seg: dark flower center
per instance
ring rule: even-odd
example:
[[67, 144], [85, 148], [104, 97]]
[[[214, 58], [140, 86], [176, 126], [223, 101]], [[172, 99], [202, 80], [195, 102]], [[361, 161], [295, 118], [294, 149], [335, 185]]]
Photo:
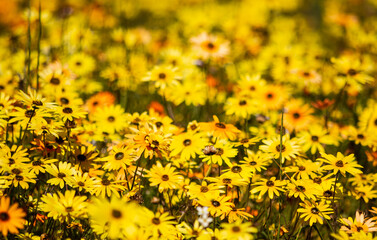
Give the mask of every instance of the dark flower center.
[[10, 218], [9, 214], [6, 212], [1, 212], [0, 215], [0, 221], [3, 221], [4, 222], [9, 220]]
[[14, 178], [18, 181], [20, 181], [24, 180], [24, 177], [20, 175], [18, 175]]
[[155, 217], [155, 218], [152, 219], [152, 223], [155, 225], [159, 225], [161, 223], [160, 219]]
[[328, 198], [333, 196], [333, 192], [330, 190], [326, 190], [323, 194], [324, 197]]
[[66, 177], [66, 174], [64, 173], [59, 172], [57, 175], [57, 177], [62, 179], [62, 178]]
[[21, 173], [22, 171], [19, 169], [15, 168], [14, 170], [13, 168], [11, 172], [14, 174], [16, 174], [16, 175]]
[[111, 116], [110, 116], [106, 119], [110, 122], [114, 122], [115, 121], [115, 117]]
[[63, 109], [63, 113], [69, 114], [73, 113], [73, 112], [72, 108], [68, 107], [67, 107]]
[[55, 77], [53, 77], [50, 79], [50, 83], [54, 85], [59, 85], [60, 83], [60, 79]]
[[116, 160], [120, 160], [124, 158], [124, 153], [123, 152], [119, 152], [115, 154], [115, 158]]
[[25, 117], [30, 118], [35, 116], [36, 114], [34, 110], [27, 110], [25, 113]]
[[191, 145], [191, 140], [189, 139], [185, 139], [183, 142], [184, 147], [185, 146], [187, 146]]
[[318, 184], [322, 183], [322, 179], [319, 177], [315, 177], [313, 180], [313, 182]]
[[240, 100], [242, 101], [239, 101], [239, 105], [242, 106], [246, 105], [248, 103], [244, 100]]
[[41, 166], [42, 164], [42, 162], [38, 160], [37, 161], [33, 161], [32, 164], [34, 166]]
[[43, 106], [43, 103], [39, 100], [35, 100], [31, 103], [34, 105], [41, 106]]
[[296, 113], [293, 114], [293, 117], [296, 119], [300, 118], [300, 114], [296, 112]]
[[276, 149], [279, 153], [280, 151], [283, 152], [284, 152], [286, 148], [285, 145], [282, 145], [282, 147], [280, 150], [280, 145], [278, 145], [277, 144]]
[[233, 173], [240, 173], [242, 170], [243, 169], [239, 166], [233, 166], [231, 170]]
[[270, 187], [274, 186], [274, 182], [270, 180], [266, 182], [266, 184], [269, 188]]
[[71, 207], [67, 207], [65, 208], [66, 212], [72, 212], [73, 210], [73, 208]]
[[86, 160], [87, 159], [85, 155], [84, 154], [80, 154], [78, 155], [77, 156], [77, 160], [81, 161], [81, 162]]
[[69, 103], [69, 100], [66, 98], [62, 97], [61, 99], [60, 97], [60, 102], [65, 105]]
[[342, 160], [338, 160], [335, 165], [338, 167], [344, 167], [344, 164]]
[[219, 202], [215, 200], [214, 200], [211, 202], [214, 207], [219, 207], [221, 205], [220, 202]]
[[315, 207], [311, 209], [311, 213], [314, 214], [319, 214], [319, 209]]
[[358, 134], [357, 137], [359, 139], [364, 139], [364, 135], [362, 134]]
[[253, 161], [249, 162], [249, 165], [253, 165], [251, 166], [257, 165], [257, 162]]
[[80, 180], [77, 184], [79, 184], [77, 185], [82, 187], [86, 185], [82, 182]]
[[299, 171], [305, 171], [307, 169], [303, 166], [299, 166]]
[[225, 184], [230, 184], [232, 181], [233, 180], [229, 178], [225, 178], [221, 181]]
[[157, 128], [159, 128], [164, 124], [161, 122], [157, 122], [155, 123]]
[[110, 185], [111, 182], [107, 179], [104, 179], [101, 181], [102, 185], [106, 186]]
[[311, 137], [311, 139], [313, 142], [317, 142], [319, 139], [319, 137], [314, 135], [314, 136]]
[[158, 75], [159, 79], [165, 79], [166, 78], [166, 74], [165, 73], [161, 73]]
[[241, 143], [245, 143], [249, 142], [249, 139], [245, 138], [240, 141]]
[[117, 219], [121, 218], [122, 216], [122, 215], [121, 211], [114, 209], [112, 211], [112, 216]]
[[164, 175], [160, 178], [164, 181], [168, 181], [169, 180], [169, 176], [165, 174], [166, 175]]
[[272, 97], [273, 99], [273, 94], [272, 93], [268, 93], [267, 96], [267, 98], [271, 99]]
[[224, 123], [219, 122], [214, 125], [217, 127], [223, 129], [227, 128], [226, 127]]
[[204, 193], [209, 191], [208, 187], [204, 186], [203, 185], [200, 189], [200, 191]]
[[357, 71], [356, 70], [351, 68], [352, 69], [349, 69], [347, 73], [349, 74], [347, 75], [353, 76], [357, 74]]
[[363, 228], [359, 226], [358, 225], [357, 230], [358, 232], [363, 231]]
[[236, 233], [241, 231], [241, 228], [238, 226], [234, 226], [233, 228], [232, 226], [232, 231]]
[[213, 43], [211, 42], [210, 41], [207, 45], [207, 46], [209, 49], [213, 49], [215, 47]]

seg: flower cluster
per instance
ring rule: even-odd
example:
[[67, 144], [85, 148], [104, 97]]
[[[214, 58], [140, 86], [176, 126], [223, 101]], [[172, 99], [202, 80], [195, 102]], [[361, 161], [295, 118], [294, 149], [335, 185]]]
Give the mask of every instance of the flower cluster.
[[376, 67], [377, 55], [376, 0], [353, 1], [339, 0], [314, 1], [294, 0], [265, 1], [149, 0], [125, 1], [84, 0], [70, 1], [0, 1], [0, 235], [0, 239], [237, 239], [376, 239], [377, 223], [377, 111]]

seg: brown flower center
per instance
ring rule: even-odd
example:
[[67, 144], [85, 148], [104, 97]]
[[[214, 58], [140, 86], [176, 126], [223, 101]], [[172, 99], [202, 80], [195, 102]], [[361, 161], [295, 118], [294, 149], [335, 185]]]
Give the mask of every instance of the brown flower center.
[[338, 167], [344, 167], [344, 164], [342, 160], [339, 160], [334, 164]]
[[118, 160], [122, 160], [124, 157], [124, 153], [123, 152], [119, 152], [115, 154], [115, 159]]
[[42, 162], [38, 160], [34, 161], [32, 163], [33, 166], [41, 166], [42, 164]]
[[242, 170], [243, 169], [239, 166], [233, 166], [231, 169], [232, 172], [235, 173], [240, 173]]
[[111, 182], [107, 179], [104, 179], [101, 181], [102, 185], [106, 186], [110, 185]]
[[204, 186], [203, 185], [200, 189], [200, 191], [204, 193], [209, 191], [208, 187]]
[[211, 202], [214, 207], [219, 207], [221, 205], [220, 202], [216, 201], [217, 200], [212, 200], [212, 202]]
[[225, 178], [221, 181], [225, 184], [231, 184], [232, 183], [232, 179], [228, 178]]
[[241, 231], [241, 228], [238, 226], [234, 226], [233, 228], [232, 226], [232, 231], [236, 233]]
[[158, 75], [159, 79], [165, 79], [166, 78], [166, 74], [165, 73], [161, 73]]
[[10, 218], [9, 214], [6, 212], [0, 212], [0, 221], [4, 222], [9, 220]]
[[73, 113], [73, 112], [72, 108], [68, 107], [66, 107], [62, 110], [63, 112], [64, 113], [69, 114]]
[[280, 145], [277, 145], [276, 148], [277, 151], [280, 152], [284, 152], [286, 149], [285, 145], [282, 145], [282, 147], [280, 150]]
[[55, 77], [53, 77], [50, 79], [50, 83], [54, 85], [59, 85], [60, 83], [60, 79]]
[[352, 69], [349, 69], [347, 73], [349, 74], [347, 75], [353, 76], [357, 74], [357, 71], [356, 70], [351, 68]]
[[114, 209], [112, 211], [112, 216], [117, 219], [121, 218], [122, 216], [122, 215], [121, 211]]
[[304, 186], [297, 186], [296, 189], [296, 191], [302, 192], [306, 192], [304, 191], [306, 190]]
[[269, 188], [270, 187], [274, 186], [274, 182], [270, 180], [266, 182], [266, 184]]
[[166, 175], [164, 175], [160, 178], [164, 181], [168, 181], [169, 180], [169, 176], [165, 174]]
[[305, 171], [307, 169], [303, 166], [299, 166], [299, 171]]
[[16, 175], [21, 173], [22, 171], [20, 169], [14, 168], [16, 169], [12, 169], [11, 171], [13, 174], [17, 174]]
[[319, 139], [319, 137], [314, 135], [311, 137], [311, 139], [313, 142], [317, 142]]
[[300, 114], [296, 112], [296, 113], [293, 114], [293, 117], [296, 119], [300, 118], [301, 115]]
[[114, 122], [115, 121], [115, 117], [114, 116], [110, 116], [107, 118], [108, 122]]
[[319, 214], [319, 209], [315, 207], [311, 209], [311, 213], [314, 214]]
[[190, 139], [185, 139], [183, 142], [184, 147], [185, 146], [188, 146], [192, 144], [190, 143], [192, 143]]
[[333, 192], [330, 190], [326, 190], [323, 194], [324, 197], [328, 198], [333, 196]]
[[217, 127], [223, 129], [227, 128], [226, 127], [224, 123], [219, 122], [214, 125]]
[[87, 159], [85, 155], [84, 154], [80, 154], [78, 155], [77, 156], [77, 160], [79, 160], [81, 162], [85, 161]]
[[152, 219], [152, 223], [155, 225], [159, 225], [161, 223], [160, 219], [155, 217], [155, 218]]
[[34, 117], [36, 114], [34, 110], [27, 110], [25, 113], [25, 117], [30, 118]]
[[239, 105], [242, 106], [246, 105], [248, 103], [244, 100], [240, 100], [242, 101], [239, 101]]
[[57, 177], [62, 179], [62, 178], [66, 177], [66, 174], [64, 173], [59, 172], [57, 175]]

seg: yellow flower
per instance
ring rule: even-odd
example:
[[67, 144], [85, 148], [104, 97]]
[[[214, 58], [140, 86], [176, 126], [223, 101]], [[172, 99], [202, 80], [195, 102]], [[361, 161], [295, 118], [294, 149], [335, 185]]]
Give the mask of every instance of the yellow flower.
[[377, 231], [377, 228], [376, 223], [371, 217], [370, 219], [366, 218], [365, 217], [364, 213], [361, 213], [357, 211], [356, 212], [355, 220], [350, 217], [348, 218], [341, 218], [343, 219], [341, 221], [343, 225], [340, 230], [346, 231], [348, 233], [354, 233], [362, 231], [367, 233], [368, 232], [373, 232]]
[[282, 159], [282, 163], [284, 163], [286, 159], [287, 160], [291, 160], [296, 158], [300, 151], [300, 147], [297, 144], [296, 140], [294, 139], [289, 139], [289, 135], [284, 135], [282, 138], [282, 146], [280, 150], [280, 136], [277, 136], [272, 138], [268, 140], [263, 140], [264, 145], [260, 146], [260, 149], [265, 152], [271, 155], [271, 157], [276, 158], [274, 159], [279, 159], [280, 153], [281, 150]]
[[148, 75], [141, 80], [145, 81], [149, 81], [154, 82], [156, 87], [162, 90], [164, 90], [169, 86], [173, 85], [177, 85], [179, 82], [177, 81], [181, 78], [177, 73], [177, 68], [176, 68], [172, 66], [155, 66], [151, 71], [146, 74]]
[[330, 219], [329, 215], [333, 212], [329, 205], [324, 202], [314, 203], [308, 202], [310, 201], [305, 201], [304, 203], [300, 203], [301, 208], [300, 208], [296, 211], [300, 213], [300, 218], [304, 218], [305, 222], [309, 220], [309, 225], [312, 226], [314, 222], [315, 223], [323, 224], [323, 219]]
[[62, 192], [58, 192], [58, 194], [46, 195], [42, 196], [41, 201], [42, 201], [41, 208], [43, 212], [48, 212], [48, 217], [52, 217], [55, 219], [59, 219], [62, 221], [71, 221], [72, 219], [81, 217], [86, 214], [86, 205], [87, 205], [85, 201], [87, 197], [85, 196], [75, 196], [75, 191], [68, 190], [63, 194]]
[[199, 198], [198, 202], [203, 206], [209, 207], [208, 208], [208, 210], [211, 215], [215, 217], [219, 217], [223, 220], [227, 214], [231, 211], [234, 205], [231, 201], [229, 203], [230, 197], [226, 196], [222, 196], [216, 195], [218, 196], [211, 196], [207, 197]]
[[339, 172], [345, 177], [347, 172], [351, 174], [351, 175], [355, 175], [361, 173], [363, 172], [357, 168], [363, 168], [362, 166], [358, 164], [355, 160], [354, 154], [349, 154], [351, 155], [345, 156], [339, 152], [337, 153], [336, 157], [332, 155], [326, 154], [324, 152], [320, 152], [323, 158], [318, 159], [328, 164], [322, 167], [323, 170], [333, 170], [333, 174], [337, 174]]
[[183, 176], [179, 175], [176, 171], [175, 173], [175, 167], [171, 167], [171, 163], [167, 164], [164, 168], [160, 162], [156, 162], [158, 163], [152, 167], [150, 171], [147, 171], [147, 173], [146, 177], [148, 177], [150, 182], [151, 182], [151, 186], [157, 186], [158, 184], [158, 188], [159, 192], [162, 192], [167, 189], [175, 189], [179, 188], [181, 183], [183, 180]]
[[231, 164], [230, 159], [236, 156], [238, 151], [237, 149], [232, 147], [229, 142], [223, 141], [216, 141], [218, 142], [214, 145], [206, 145], [204, 149], [202, 151], [202, 155], [201, 153], [200, 158], [204, 158], [201, 160], [204, 162], [208, 162], [208, 164], [217, 164], [221, 166], [224, 161], [228, 166], [232, 166], [232, 162]]
[[175, 234], [178, 232], [173, 224], [176, 224], [174, 220], [174, 217], [168, 215], [170, 214], [166, 213], [154, 213], [148, 209], [144, 208], [143, 210], [144, 210], [140, 216], [140, 223], [143, 228], [148, 232], [153, 239], [158, 239], [161, 235], [166, 238], [169, 239], [169, 235], [171, 240], [172, 238], [173, 240]]
[[201, 134], [197, 134], [189, 132], [187, 132], [174, 137], [170, 145], [171, 151], [170, 155], [172, 156], [176, 156], [180, 154], [181, 159], [184, 160], [195, 159], [195, 158], [197, 154], [201, 154], [201, 149], [204, 143], [204, 141]]
[[254, 239], [253, 235], [250, 234], [254, 233], [258, 233], [257, 228], [250, 226], [252, 225], [248, 222], [244, 223], [240, 220], [237, 221], [232, 223], [223, 223], [221, 226], [223, 227], [222, 234], [226, 239], [243, 240], [250, 240]]
[[271, 199], [273, 199], [275, 195], [278, 196], [280, 196], [279, 190], [280, 192], [284, 192], [284, 188], [286, 184], [286, 181], [284, 180], [276, 180], [276, 177], [273, 177], [268, 180], [266, 179], [260, 179], [262, 180], [254, 184], [256, 187], [251, 190], [252, 195], [253, 194], [259, 192], [259, 194], [258, 198], [261, 199], [263, 195], [267, 192], [268, 192], [268, 197]]
[[75, 168], [71, 168], [71, 164], [66, 162], [59, 162], [58, 167], [55, 164], [51, 164], [46, 166], [46, 171], [54, 177], [50, 179], [46, 182], [55, 185], [59, 185], [61, 189], [64, 187], [65, 183], [69, 182], [72, 178], [72, 176], [75, 172]]
[[111, 151], [110, 155], [106, 157], [95, 160], [98, 161], [105, 161], [103, 168], [107, 170], [118, 170], [121, 168], [127, 169], [127, 166], [132, 165], [135, 159], [134, 150], [126, 146], [120, 146], [118, 147], [114, 147]]

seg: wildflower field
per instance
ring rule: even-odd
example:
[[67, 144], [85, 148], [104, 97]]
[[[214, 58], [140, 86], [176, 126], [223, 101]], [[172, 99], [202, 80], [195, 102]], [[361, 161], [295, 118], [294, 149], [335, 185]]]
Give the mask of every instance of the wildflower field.
[[59, 239], [169, 239], [228, 240], [271, 239], [294, 240], [300, 239], [377, 240], [377, 125], [377, 0], [85, 0], [0, 0], [0, 239], [54, 240]]

